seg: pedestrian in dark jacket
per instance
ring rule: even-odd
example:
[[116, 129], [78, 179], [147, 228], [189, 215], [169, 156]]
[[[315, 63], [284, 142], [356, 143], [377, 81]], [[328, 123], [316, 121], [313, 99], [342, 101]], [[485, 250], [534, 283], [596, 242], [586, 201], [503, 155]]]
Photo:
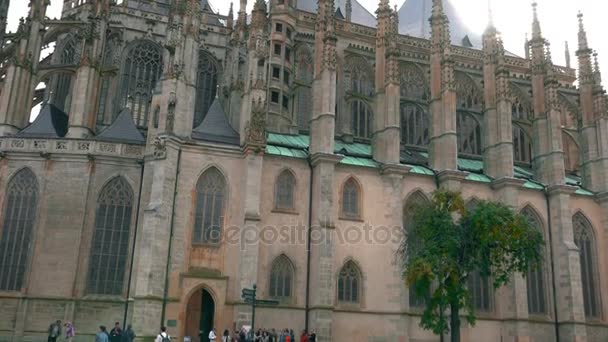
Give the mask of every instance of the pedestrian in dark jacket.
[[133, 342], [136, 336], [133, 329], [132, 330], [132, 325], [128, 325], [126, 330], [123, 333], [121, 342]]

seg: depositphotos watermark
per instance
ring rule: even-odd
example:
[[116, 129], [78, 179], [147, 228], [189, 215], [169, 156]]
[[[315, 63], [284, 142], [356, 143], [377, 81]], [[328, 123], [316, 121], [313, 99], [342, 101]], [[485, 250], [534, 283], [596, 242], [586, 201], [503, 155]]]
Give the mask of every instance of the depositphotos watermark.
[[277, 244], [299, 246], [307, 246], [309, 235], [311, 246], [330, 243], [344, 245], [359, 245], [363, 244], [372, 245], [393, 245], [400, 244], [404, 237], [403, 227], [399, 226], [374, 226], [368, 223], [330, 228], [315, 226], [309, 231], [308, 226], [301, 223], [290, 225], [261, 225], [229, 226], [222, 229], [210, 229], [205, 232], [203, 240], [221, 244], [227, 244], [244, 246], [249, 245], [273, 245]]

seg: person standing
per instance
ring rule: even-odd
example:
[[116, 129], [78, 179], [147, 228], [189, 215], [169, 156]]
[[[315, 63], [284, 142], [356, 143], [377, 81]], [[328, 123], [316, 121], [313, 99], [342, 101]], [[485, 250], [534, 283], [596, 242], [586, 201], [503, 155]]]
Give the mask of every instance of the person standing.
[[122, 330], [119, 322], [116, 322], [114, 327], [110, 332], [110, 342], [121, 342], [122, 336]]
[[162, 326], [159, 335], [156, 337], [155, 342], [170, 342], [171, 340], [170, 336], [169, 335], [166, 331], [166, 327]]
[[314, 330], [311, 335], [309, 337], [309, 342], [316, 342], [316, 333]]
[[61, 322], [62, 321], [58, 320], [57, 321], [53, 323], [49, 326], [48, 333], [48, 342], [56, 342], [58, 338], [61, 334]]
[[109, 342], [108, 334], [105, 326], [101, 326], [99, 327], [99, 331], [95, 336], [95, 342]]
[[226, 329], [223, 334], [221, 341], [224, 342], [231, 342], [231, 338], [228, 330]]
[[65, 341], [67, 342], [71, 342], [75, 335], [75, 327], [70, 322], [66, 322], [65, 325], [66, 336]]
[[300, 338], [300, 342], [309, 342], [308, 334], [307, 334], [306, 330], [303, 330]]
[[128, 325], [126, 330], [123, 332], [122, 337], [122, 341], [120, 342], [133, 342], [136, 336], [133, 329], [132, 330], [132, 325]]
[[217, 337], [216, 334], [215, 330], [216, 329], [212, 328], [208, 336], [208, 337], [210, 341], [211, 342], [216, 342]]

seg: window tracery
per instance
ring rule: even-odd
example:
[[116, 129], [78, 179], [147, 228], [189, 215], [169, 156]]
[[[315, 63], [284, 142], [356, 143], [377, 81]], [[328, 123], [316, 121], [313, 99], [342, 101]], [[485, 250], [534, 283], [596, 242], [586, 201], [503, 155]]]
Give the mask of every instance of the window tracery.
[[199, 52], [198, 69], [197, 76], [196, 97], [195, 110], [193, 122], [193, 127], [198, 127], [202, 122], [217, 95], [218, 88], [219, 64], [215, 58], [208, 52], [202, 49]]
[[338, 301], [342, 303], [351, 304], [359, 304], [361, 295], [361, 272], [355, 263], [351, 260], [346, 263], [342, 268], [338, 276]]

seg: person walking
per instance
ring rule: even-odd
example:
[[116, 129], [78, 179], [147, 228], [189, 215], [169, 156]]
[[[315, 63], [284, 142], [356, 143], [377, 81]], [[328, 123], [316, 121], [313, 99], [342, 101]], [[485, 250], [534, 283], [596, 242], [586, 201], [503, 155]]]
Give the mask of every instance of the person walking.
[[67, 342], [71, 342], [75, 335], [75, 328], [71, 322], [66, 322], [64, 326], [65, 326], [66, 337], [65, 340]]
[[217, 337], [216, 335], [215, 328], [214, 329], [213, 327], [209, 333], [208, 337], [210, 342], [216, 342]]
[[166, 327], [162, 326], [160, 330], [160, 332], [158, 336], [156, 337], [155, 342], [170, 342], [171, 340], [170, 336], [169, 335], [166, 331]]
[[108, 334], [105, 326], [100, 326], [98, 331], [95, 336], [95, 342], [109, 342], [109, 336]]
[[62, 321], [58, 320], [55, 322], [50, 324], [48, 331], [48, 342], [56, 342], [58, 338], [61, 334], [61, 322]]
[[114, 327], [110, 332], [110, 342], [121, 342], [122, 336], [122, 330], [119, 322], [115, 322], [115, 326]]
[[132, 330], [132, 325], [128, 324], [127, 328], [123, 333], [121, 342], [133, 342], [136, 336], [133, 329]]

